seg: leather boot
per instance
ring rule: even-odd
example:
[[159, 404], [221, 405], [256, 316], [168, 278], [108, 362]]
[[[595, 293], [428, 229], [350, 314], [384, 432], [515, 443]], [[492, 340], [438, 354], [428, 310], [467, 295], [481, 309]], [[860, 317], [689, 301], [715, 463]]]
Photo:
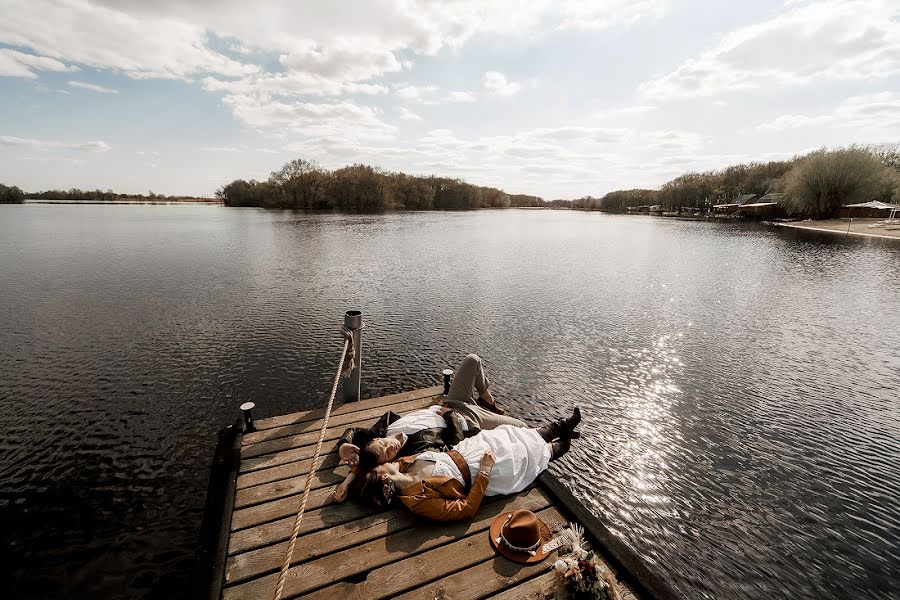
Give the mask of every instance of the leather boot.
[[580, 438], [580, 432], [573, 431], [580, 422], [581, 418], [580, 410], [576, 406], [571, 417], [566, 419], [559, 419], [538, 429], [538, 432], [545, 441], [550, 442], [558, 438], [566, 437], [570, 439], [576, 439]]
[[551, 443], [551, 456], [550, 461], [554, 461], [564, 455], [570, 449], [571, 443], [569, 438], [562, 438], [557, 441]]

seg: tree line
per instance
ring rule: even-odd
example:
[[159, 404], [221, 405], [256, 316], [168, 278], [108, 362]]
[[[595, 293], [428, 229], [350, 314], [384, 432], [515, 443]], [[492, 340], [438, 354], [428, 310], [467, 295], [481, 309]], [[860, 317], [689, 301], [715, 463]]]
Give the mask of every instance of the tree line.
[[353, 212], [391, 210], [455, 210], [484, 208], [537, 207], [546, 205], [539, 196], [508, 194], [500, 189], [470, 184], [460, 179], [433, 176], [420, 176], [388, 171], [362, 164], [355, 164], [334, 170], [328, 170], [311, 161], [296, 159], [284, 164], [279, 170], [273, 171], [266, 181], [236, 179], [218, 189], [216, 195], [227, 206], [254, 206], [272, 208], [349, 211]]
[[727, 203], [744, 194], [755, 194], [761, 197], [773, 191], [783, 194], [780, 204], [789, 215], [819, 218], [835, 216], [842, 205], [875, 200], [889, 203], [900, 201], [900, 143], [870, 146], [854, 146], [838, 149], [822, 149], [784, 161], [754, 162], [735, 165], [719, 170], [685, 173], [663, 184], [659, 190], [647, 189], [617, 190], [598, 198], [588, 196], [570, 201], [553, 201], [550, 205], [613, 212], [624, 212], [631, 208], [643, 206], [659, 206], [666, 211], [693, 209], [707, 210], [717, 204]]
[[0, 204], [9, 203], [20, 203], [24, 201], [25, 195], [23, 191], [16, 186], [7, 186], [0, 183]]

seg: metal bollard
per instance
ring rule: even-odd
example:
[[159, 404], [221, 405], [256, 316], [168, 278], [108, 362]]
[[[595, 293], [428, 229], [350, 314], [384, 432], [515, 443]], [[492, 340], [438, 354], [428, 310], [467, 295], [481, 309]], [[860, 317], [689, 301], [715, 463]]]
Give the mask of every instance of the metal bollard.
[[362, 312], [357, 310], [348, 310], [345, 314], [344, 327], [353, 332], [353, 336], [355, 352], [355, 366], [349, 377], [343, 380], [343, 402], [359, 401], [360, 395], [361, 361], [362, 363], [361, 349]]
[[444, 388], [443, 395], [446, 396], [448, 395], [451, 383], [451, 378], [454, 373], [453, 369], [447, 368], [442, 371], [444, 384]]
[[243, 412], [244, 419], [245, 425], [245, 433], [255, 432], [255, 427], [253, 421], [252, 414], [252, 410], [255, 406], [255, 402], [245, 402], [239, 407]]

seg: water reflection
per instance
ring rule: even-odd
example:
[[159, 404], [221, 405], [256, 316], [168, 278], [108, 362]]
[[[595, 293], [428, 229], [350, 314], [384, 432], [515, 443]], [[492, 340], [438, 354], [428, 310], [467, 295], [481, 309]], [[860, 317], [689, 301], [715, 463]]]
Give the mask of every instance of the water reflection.
[[10, 568], [14, 597], [176, 596], [184, 589], [199, 522], [213, 432], [236, 417], [238, 404], [252, 398], [262, 417], [320, 405], [329, 388], [342, 312], [353, 306], [366, 311], [363, 392], [368, 397], [437, 383], [439, 371], [474, 350], [486, 358], [497, 397], [534, 424], [582, 406], [584, 436], [554, 469], [589, 507], [689, 596], [714, 598], [883, 597], [900, 587], [900, 419], [895, 402], [900, 370], [900, 286], [890, 265], [900, 264], [897, 247], [779, 230], [547, 211], [342, 216], [201, 207], [30, 206], [0, 206], [0, 400], [15, 401], [16, 413], [0, 426], [0, 524], [10, 539], [0, 558]]

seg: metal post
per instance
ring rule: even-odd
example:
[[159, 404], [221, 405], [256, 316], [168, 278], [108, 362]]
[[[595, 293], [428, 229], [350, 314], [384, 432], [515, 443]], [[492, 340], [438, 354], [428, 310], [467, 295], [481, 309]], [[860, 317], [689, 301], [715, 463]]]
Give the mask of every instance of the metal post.
[[255, 427], [253, 421], [252, 414], [252, 410], [255, 406], [255, 402], [245, 402], [239, 407], [243, 412], [245, 427], [244, 431], [246, 433], [255, 432]]
[[350, 377], [343, 380], [343, 398], [344, 402], [358, 401], [360, 397], [361, 361], [362, 363], [361, 347], [362, 312], [357, 310], [350, 310], [345, 313], [344, 327], [348, 330], [352, 331], [355, 351], [355, 364], [354, 368], [351, 372]]
[[442, 371], [443, 377], [444, 388], [443, 395], [447, 396], [449, 392], [451, 382], [451, 378], [454, 373], [453, 369], [447, 368]]

